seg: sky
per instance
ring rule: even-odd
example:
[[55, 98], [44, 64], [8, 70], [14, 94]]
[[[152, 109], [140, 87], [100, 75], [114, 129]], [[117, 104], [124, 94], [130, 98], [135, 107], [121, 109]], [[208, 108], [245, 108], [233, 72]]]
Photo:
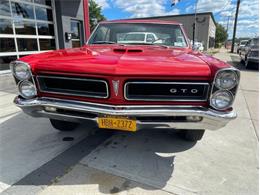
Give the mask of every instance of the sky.
[[[98, 5], [102, 7], [102, 12], [108, 20], [128, 18], [143, 17], [155, 16], [172, 15], [185, 14], [194, 13], [195, 1], [197, 0], [182, 0], [173, 7], [171, 5], [172, 0], [95, 0]], [[233, 27], [236, 9], [237, 0], [198, 0], [197, 8], [197, 12], [213, 12], [215, 20], [226, 28], [228, 19], [230, 17], [229, 21], [228, 30], [229, 38], [231, 38], [233, 33]], [[237, 32], [236, 37], [254, 37], [259, 35], [259, 14], [258, 16], [259, 9], [259, 5], [258, 0], [241, 0], [238, 19]]]

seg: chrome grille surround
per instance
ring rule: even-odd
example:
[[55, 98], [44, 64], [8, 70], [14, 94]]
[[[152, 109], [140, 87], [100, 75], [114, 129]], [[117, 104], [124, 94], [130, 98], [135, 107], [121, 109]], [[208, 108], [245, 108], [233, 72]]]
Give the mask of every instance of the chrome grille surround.
[[[109, 89], [107, 81], [100, 79], [85, 78], [61, 76], [39, 75], [40, 76], [36, 76], [36, 80], [39, 87], [40, 92], [50, 93], [53, 94], [68, 95], [84, 97], [96, 98], [100, 98], [107, 99], [109, 96]], [[104, 93], [106, 94], [104, 95], [90, 94], [86, 94], [88, 93], [86, 90], [84, 95], [84, 91], [82, 91], [82, 93], [77, 92], [77, 90], [68, 90], [71, 92], [65, 92], [52, 90], [48, 90], [45, 85], [43, 81], [40, 79], [45, 79], [43, 78], [58, 80], [66, 80], [75, 81], [88, 82], [92, 82], [103, 83], [105, 86], [106, 91]], [[94, 93], [96, 92], [88, 92], [90, 93]]]
[[[210, 88], [210, 84], [206, 82], [179, 82], [173, 81], [175, 82], [161, 81], [129, 81], [125, 83], [124, 88], [124, 97], [126, 100], [135, 101], [181, 101], [190, 101], [203, 102], [208, 100], [209, 96]], [[167, 98], [148, 98], [150, 97], [144, 98], [129, 98], [128, 90], [127, 89], [130, 84], [154, 84], [179, 85], [191, 85], [196, 86], [194, 85], [204, 86], [203, 96], [204, 97], [200, 99], [184, 98], [178, 99], [173, 97]]]

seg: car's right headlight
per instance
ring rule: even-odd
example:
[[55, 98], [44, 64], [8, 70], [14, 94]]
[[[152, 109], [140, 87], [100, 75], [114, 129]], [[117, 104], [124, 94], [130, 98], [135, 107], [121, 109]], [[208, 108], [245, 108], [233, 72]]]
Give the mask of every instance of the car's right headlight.
[[216, 109], [221, 110], [229, 108], [232, 104], [234, 99], [232, 94], [230, 94], [232, 93], [226, 90], [220, 90], [218, 91], [217, 91], [213, 94], [212, 94], [210, 102], [212, 107], [214, 107]]
[[211, 107], [212, 107], [217, 110], [225, 110], [231, 108], [237, 91], [240, 78], [240, 74], [239, 70], [232, 67], [228, 68], [224, 68], [219, 70], [216, 74], [213, 83], [211, 91], [210, 102]]
[[227, 71], [222, 71], [218, 72], [215, 79], [215, 83], [216, 87], [218, 87], [220, 89], [224, 89], [226, 90], [234, 88], [237, 85], [238, 81], [238, 76], [236, 72], [232, 70], [225, 70]]
[[16, 62], [11, 63], [11, 69], [13, 73], [14, 76], [19, 80], [26, 80], [30, 78], [31, 77], [31, 73], [29, 65], [26, 63], [18, 61], [14, 61]]

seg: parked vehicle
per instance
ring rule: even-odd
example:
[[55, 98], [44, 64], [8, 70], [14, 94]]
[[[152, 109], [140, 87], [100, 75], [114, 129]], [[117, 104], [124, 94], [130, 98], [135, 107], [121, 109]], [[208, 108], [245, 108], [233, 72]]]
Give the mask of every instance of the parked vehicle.
[[[93, 33], [85, 46], [78, 48], [60, 50], [27, 56], [11, 63], [11, 69], [18, 87], [19, 94], [14, 101], [25, 113], [35, 117], [48, 117], [53, 127], [61, 131], [73, 130], [84, 120], [94, 121], [100, 129], [111, 129], [135, 132], [141, 129], [153, 128], [164, 128], [177, 129], [186, 140], [195, 141], [200, 140], [204, 133], [205, 129], [214, 130], [224, 127], [229, 121], [236, 118], [236, 114], [232, 107], [237, 90], [240, 77], [239, 71], [226, 63], [207, 55], [193, 51], [181, 24], [176, 22], [155, 20], [121, 20], [101, 22]], [[150, 32], [155, 34], [162, 39], [162, 43], [148, 44], [136, 42], [118, 43], [125, 33]]]
[[239, 54], [241, 49], [245, 46], [248, 41], [249, 40], [241, 40], [239, 44], [237, 46], [237, 53]]
[[204, 47], [202, 43], [200, 42], [194, 42], [194, 46], [192, 43], [193, 47], [193, 49], [201, 52], [204, 51]]
[[128, 44], [134, 44], [155, 43], [157, 40], [160, 43], [162, 43], [162, 40], [159, 39], [156, 35], [157, 34], [146, 32], [130, 32], [132, 33], [127, 33], [123, 36], [122, 40], [118, 40], [117, 43]]
[[253, 38], [248, 41], [245, 46], [241, 48], [240, 53], [241, 61], [244, 62], [246, 68], [249, 68], [253, 66], [254, 65], [259, 65], [259, 38]]

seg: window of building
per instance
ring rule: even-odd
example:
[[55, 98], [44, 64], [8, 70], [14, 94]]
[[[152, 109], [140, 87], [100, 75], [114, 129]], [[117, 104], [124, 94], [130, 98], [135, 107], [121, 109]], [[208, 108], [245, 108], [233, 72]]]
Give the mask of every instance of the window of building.
[[9, 0], [1, 0], [0, 7], [0, 15], [3, 16], [11, 16], [10, 7]]
[[46, 50], [55, 49], [55, 39], [41, 39], [39, 40], [40, 44], [40, 50]]
[[12, 9], [13, 17], [20, 18], [32, 19], [36, 18], [34, 16], [33, 5], [29, 4], [16, 2], [12, 2], [11, 5], [12, 5]]
[[15, 52], [15, 42], [14, 38], [0, 38], [0, 52]]
[[9, 19], [0, 19], [0, 34], [13, 34], [12, 21]]
[[32, 35], [36, 35], [36, 33], [35, 22], [21, 21], [19, 22], [14, 22], [15, 26], [16, 35], [17, 34]]
[[81, 31], [81, 22], [76, 20], [71, 20], [71, 24], [72, 40], [72, 46], [73, 48], [78, 47], [82, 46], [81, 45], [82, 34]]
[[54, 28], [53, 16], [52, 3], [53, 0], [1, 0], [0, 7], [0, 70], [9, 70], [9, 62], [18, 58], [35, 53], [43, 51], [52, 50], [56, 49], [55, 33]]
[[37, 6], [36, 6], [35, 10], [36, 12], [36, 16], [37, 20], [39, 20], [52, 21], [53, 19], [52, 14], [52, 10], [45, 8]]
[[53, 24], [45, 23], [37, 23], [38, 33], [40, 35], [49, 35], [54, 36], [54, 26]]
[[18, 51], [34, 51], [38, 49], [37, 44], [37, 39], [31, 39], [23, 38], [19, 38], [17, 39]]

